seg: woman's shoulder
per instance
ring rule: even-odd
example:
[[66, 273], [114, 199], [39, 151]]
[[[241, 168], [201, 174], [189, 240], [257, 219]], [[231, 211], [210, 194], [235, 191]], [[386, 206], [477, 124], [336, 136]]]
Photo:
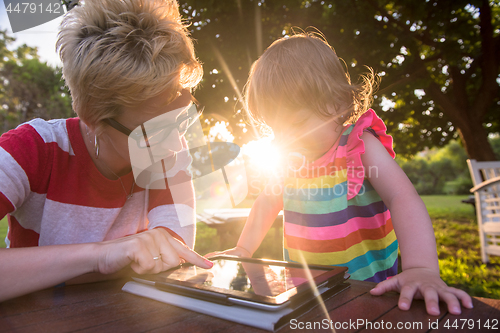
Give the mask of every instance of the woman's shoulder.
[[35, 118], [31, 120], [23, 123], [19, 125], [15, 128], [3, 134], [2, 136], [9, 135], [17, 135], [20, 133], [27, 135], [32, 134], [36, 134], [40, 136], [43, 140], [49, 142], [58, 136], [64, 135], [68, 136], [68, 127], [71, 124], [78, 124], [79, 118], [57, 119], [47, 120], [39, 118]]
[[2, 142], [18, 145], [24, 145], [47, 146], [47, 144], [56, 143], [59, 148], [67, 152], [72, 152], [70, 141], [70, 137], [78, 128], [79, 118], [59, 119], [47, 120], [36, 118], [20, 125], [14, 129], [7, 132], [2, 135]]
[[18, 127], [29, 126], [33, 130], [46, 142], [53, 142], [62, 137], [68, 137], [69, 128], [71, 128], [71, 124], [78, 120], [77, 118], [61, 119], [43, 120], [45, 119], [36, 118]]

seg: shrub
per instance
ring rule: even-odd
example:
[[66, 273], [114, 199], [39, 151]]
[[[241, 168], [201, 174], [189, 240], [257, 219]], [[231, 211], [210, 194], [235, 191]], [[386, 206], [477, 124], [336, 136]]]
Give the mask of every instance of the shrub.
[[397, 158], [397, 161], [414, 185], [417, 191], [420, 195], [441, 194], [468, 194], [469, 189], [472, 187], [472, 183], [466, 161], [468, 157], [463, 148], [457, 141], [450, 141], [450, 143], [442, 148], [435, 148], [427, 150], [410, 160]]

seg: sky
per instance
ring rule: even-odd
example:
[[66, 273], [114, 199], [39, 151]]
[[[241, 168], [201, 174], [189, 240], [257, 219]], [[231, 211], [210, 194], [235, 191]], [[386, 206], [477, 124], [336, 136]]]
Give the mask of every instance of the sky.
[[12, 31], [3, 0], [0, 0], [0, 30], [7, 30], [8, 35], [16, 38], [16, 41], [10, 45], [9, 49], [14, 49], [23, 44], [33, 47], [37, 47], [39, 57], [43, 61], [54, 67], [63, 65], [62, 64], [55, 50], [55, 44], [57, 39], [58, 27], [63, 17], [61, 16], [55, 19], [42, 25], [26, 30], [13, 34]]

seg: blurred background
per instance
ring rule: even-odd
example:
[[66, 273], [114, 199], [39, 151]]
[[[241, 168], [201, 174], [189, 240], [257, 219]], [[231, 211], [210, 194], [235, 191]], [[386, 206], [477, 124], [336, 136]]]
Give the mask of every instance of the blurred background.
[[[201, 120], [204, 132], [210, 141], [233, 142], [241, 147], [249, 185], [248, 197], [237, 207], [249, 207], [270, 176], [276, 151], [272, 150], [272, 140], [247, 124], [243, 111], [242, 92], [251, 65], [268, 46], [276, 39], [310, 27], [318, 28], [343, 60], [353, 82], [357, 82], [370, 66], [381, 79], [372, 107], [384, 121], [394, 139], [397, 160], [424, 199], [434, 222], [442, 271], [447, 282], [481, 295], [500, 298], [498, 260], [484, 266], [478, 258], [477, 228], [473, 206], [460, 202], [467, 199], [472, 184], [466, 162], [468, 158], [484, 161], [500, 159], [500, 0], [392, 0], [308, 0], [179, 0], [181, 11], [195, 40], [196, 53], [204, 66], [204, 78], [194, 96], [206, 107]], [[54, 48], [60, 18], [37, 27], [13, 35], [3, 4], [0, 0], [0, 132], [5, 132], [34, 117], [47, 119], [75, 117], [71, 107], [71, 97], [61, 78], [60, 62]], [[196, 249], [202, 253], [221, 248], [222, 244], [215, 238], [216, 230], [200, 223]], [[273, 236], [256, 255], [280, 258], [281, 254]], [[198, 211], [213, 206], [224, 186], [215, 184], [208, 195], [210, 201], [199, 200]], [[6, 223], [4, 219], [0, 224], [0, 239], [4, 238]], [[234, 246], [237, 238], [227, 241]]]

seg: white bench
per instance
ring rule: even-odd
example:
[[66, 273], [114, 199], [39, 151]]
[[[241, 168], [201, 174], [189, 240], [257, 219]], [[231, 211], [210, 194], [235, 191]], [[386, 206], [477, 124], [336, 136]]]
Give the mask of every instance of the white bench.
[[481, 255], [482, 261], [485, 263], [489, 262], [489, 255], [493, 255], [500, 256], [500, 161], [479, 162], [475, 160], [467, 160], [468, 165], [474, 187], [470, 191], [475, 197], [476, 212], [480, 239]]

